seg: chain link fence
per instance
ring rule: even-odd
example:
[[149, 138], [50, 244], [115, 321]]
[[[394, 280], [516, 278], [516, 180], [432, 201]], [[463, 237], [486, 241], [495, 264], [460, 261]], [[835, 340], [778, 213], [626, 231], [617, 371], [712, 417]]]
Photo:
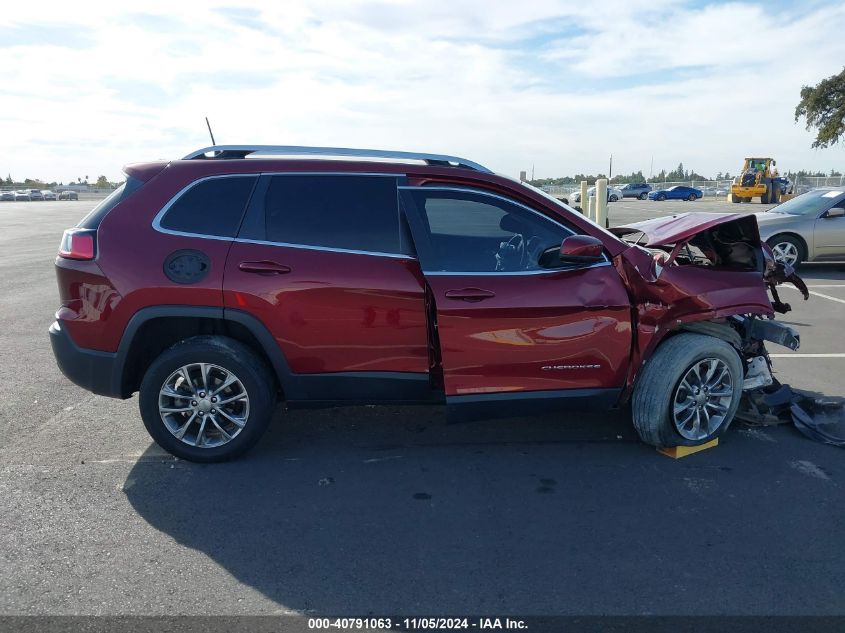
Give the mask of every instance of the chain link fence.
[[[702, 190], [704, 198], [713, 197], [711, 198], [726, 197], [729, 193], [733, 179], [723, 179], [718, 180], [663, 181], [648, 181], [653, 190], [664, 189], [674, 186], [685, 186]], [[798, 194], [804, 193], [818, 187], [845, 187], [845, 176], [812, 177], [806, 176], [799, 177], [792, 174], [785, 174], [784, 177], [788, 178], [789, 182], [786, 186], [786, 192]], [[580, 192], [580, 184], [569, 184], [567, 185], [544, 185], [539, 187], [551, 195], [558, 197], [566, 197], [575, 192]], [[608, 187], [621, 188], [624, 183], [613, 184], [609, 182]]]

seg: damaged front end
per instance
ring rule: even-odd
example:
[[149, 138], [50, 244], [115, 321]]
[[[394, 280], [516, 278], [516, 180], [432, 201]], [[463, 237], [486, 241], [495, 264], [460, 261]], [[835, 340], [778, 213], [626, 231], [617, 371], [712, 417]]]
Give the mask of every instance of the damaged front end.
[[615, 258], [614, 264], [627, 283], [635, 313], [634, 342], [626, 395], [630, 395], [637, 377], [635, 368], [643, 367], [662, 339], [680, 331], [690, 331], [717, 337], [730, 343], [740, 355], [744, 368], [743, 397], [736, 417], [750, 424], [761, 425], [791, 422], [804, 434], [818, 441], [845, 447], [845, 400], [799, 390], [780, 384], [772, 374], [772, 363], [764, 343], [774, 343], [794, 351], [800, 347], [800, 334], [791, 327], [774, 320], [775, 313], [787, 313], [792, 307], [780, 299], [776, 286], [785, 283], [793, 284], [807, 301], [810, 292], [791, 266], [776, 261], [768, 245], [761, 241], [754, 215], [690, 213], [666, 218], [659, 218], [610, 230], [633, 246]]
[[[745, 390], [763, 389], [772, 386], [771, 361], [763, 343], [770, 342], [796, 350], [800, 344], [799, 334], [793, 328], [773, 320], [775, 313], [785, 313], [792, 308], [778, 297], [776, 286], [783, 283], [793, 283], [808, 298], [806, 286], [791, 268], [775, 261], [770, 249], [761, 241], [755, 217], [751, 215], [700, 213], [690, 213], [665, 218], [659, 218], [612, 229], [614, 233], [632, 245], [615, 259], [614, 264], [626, 282], [635, 311], [635, 340], [631, 368], [641, 367], [665, 337], [680, 331], [692, 331], [727, 340], [739, 353], [745, 366]], [[636, 376], [633, 368], [629, 376], [628, 389], [632, 390]]]

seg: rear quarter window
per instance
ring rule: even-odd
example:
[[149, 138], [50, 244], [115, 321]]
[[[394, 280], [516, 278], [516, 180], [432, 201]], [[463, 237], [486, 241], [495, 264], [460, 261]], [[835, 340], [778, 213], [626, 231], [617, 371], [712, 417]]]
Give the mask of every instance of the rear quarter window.
[[144, 184], [141, 180], [129, 176], [126, 181], [98, 204], [77, 226], [81, 228], [92, 230], [96, 230], [99, 226], [105, 216], [118, 204], [130, 196], [139, 188]]
[[158, 222], [159, 228], [169, 231], [221, 237], [235, 237], [257, 179], [255, 175], [214, 177], [199, 181], [182, 194], [166, 207]]

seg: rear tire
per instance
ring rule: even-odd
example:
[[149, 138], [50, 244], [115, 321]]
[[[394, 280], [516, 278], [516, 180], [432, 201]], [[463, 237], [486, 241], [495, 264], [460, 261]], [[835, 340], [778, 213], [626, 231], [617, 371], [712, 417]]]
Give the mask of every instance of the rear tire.
[[642, 200], [646, 200], [648, 196], [647, 193], [644, 192], [639, 195], [639, 199]]
[[[275, 391], [269, 368], [249, 347], [233, 339], [220, 336], [196, 336], [179, 342], [162, 353], [149, 367], [140, 386], [139, 407], [144, 424], [152, 438], [164, 449], [179, 458], [196, 462], [219, 462], [235, 458], [250, 449], [265, 432], [272, 417], [275, 403]], [[230, 376], [235, 379], [230, 386], [222, 385]], [[182, 372], [187, 367], [187, 380]]]
[[[740, 403], [743, 381], [743, 366], [737, 351], [727, 342], [711, 336], [691, 333], [680, 333], [661, 344], [646, 364], [637, 382], [632, 399], [632, 415], [634, 427], [643, 442], [657, 447], [694, 446], [706, 443], [719, 436], [728, 428]], [[700, 375], [699, 391], [694, 394], [690, 386], [696, 387], [696, 375]], [[714, 368], [712, 377], [705, 378], [710, 367]], [[688, 423], [682, 420], [691, 412]]]
[[730, 194], [730, 202], [733, 203], [739, 203], [741, 202], [741, 198], [740, 197], [733, 194]]
[[616, 202], [618, 201], [618, 197], [615, 195], [611, 195], [609, 198], [609, 202]]

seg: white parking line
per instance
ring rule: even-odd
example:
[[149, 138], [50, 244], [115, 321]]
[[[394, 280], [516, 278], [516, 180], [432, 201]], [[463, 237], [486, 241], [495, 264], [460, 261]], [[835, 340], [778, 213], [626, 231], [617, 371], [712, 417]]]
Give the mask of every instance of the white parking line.
[[[845, 304], [845, 299], [835, 297], [821, 293], [812, 291], [813, 290], [808, 290], [809, 294], [823, 298], [840, 303]], [[785, 288], [793, 289], [798, 290], [790, 285], [785, 286]]]
[[770, 357], [775, 358], [845, 358], [845, 353], [786, 353], [782, 354], [769, 354]]
[[810, 288], [845, 288], [845, 284], [808, 284], [807, 287]]

